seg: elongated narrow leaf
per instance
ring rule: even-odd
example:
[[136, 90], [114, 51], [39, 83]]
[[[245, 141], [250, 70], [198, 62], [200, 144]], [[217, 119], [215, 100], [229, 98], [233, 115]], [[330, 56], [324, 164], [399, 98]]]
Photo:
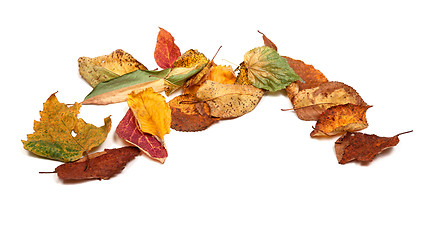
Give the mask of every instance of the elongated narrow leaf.
[[82, 104], [95, 104], [102, 105], [126, 101], [128, 94], [134, 91], [137, 92], [141, 91], [144, 89], [151, 87], [157, 92], [160, 92], [164, 90], [164, 78], [169, 74], [171, 69], [167, 69], [160, 71], [155, 71], [137, 70], [135, 71], [99, 84], [88, 94]]

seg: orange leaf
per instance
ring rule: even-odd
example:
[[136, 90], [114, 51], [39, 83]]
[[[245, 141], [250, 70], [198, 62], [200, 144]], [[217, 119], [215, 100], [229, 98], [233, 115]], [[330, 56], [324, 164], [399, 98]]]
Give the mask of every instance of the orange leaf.
[[181, 55], [179, 47], [174, 43], [174, 37], [167, 31], [162, 28], [161, 27], [157, 37], [157, 41], [154, 53], [154, 57], [156, 62], [158, 66], [164, 69], [172, 67], [175, 60]]

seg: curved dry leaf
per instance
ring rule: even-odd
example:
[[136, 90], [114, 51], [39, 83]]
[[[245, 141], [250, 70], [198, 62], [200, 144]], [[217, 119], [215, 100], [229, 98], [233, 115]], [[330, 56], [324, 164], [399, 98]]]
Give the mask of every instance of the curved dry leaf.
[[348, 103], [344, 105], [339, 105], [331, 107], [324, 111], [319, 117], [313, 131], [310, 133], [311, 137], [330, 136], [335, 135], [342, 134], [346, 132], [353, 132], [361, 130], [367, 127], [368, 125], [366, 117], [366, 111], [372, 106], [364, 106], [356, 105]]
[[143, 64], [139, 62], [131, 55], [120, 49], [118, 49], [108, 55], [105, 55], [93, 58], [85, 57], [79, 57], [78, 62], [80, 75], [93, 87], [97, 86], [101, 82], [132, 72], [136, 70], [148, 70]]
[[292, 100], [293, 105], [297, 115], [301, 120], [317, 120], [321, 113], [327, 109], [333, 106], [346, 104], [351, 103], [357, 105], [367, 105], [356, 91], [356, 90], [349, 86], [343, 83], [339, 82], [325, 82], [314, 88], [305, 89], [297, 93]]
[[235, 84], [244, 85], [251, 85], [251, 83], [248, 78], [248, 71], [246, 66], [244, 62], [242, 62], [237, 68], [235, 71], [238, 71], [238, 74], [236, 79]]
[[236, 78], [236, 77], [233, 70], [231, 66], [215, 65], [217, 66], [212, 66], [208, 74], [207, 79], [210, 80], [220, 83], [225, 84], [235, 84]]
[[235, 118], [243, 115], [253, 110], [257, 105], [264, 93], [264, 91], [251, 85], [243, 85], [223, 84], [208, 80], [203, 84], [201, 85], [196, 94], [197, 99], [206, 102], [210, 108], [211, 116], [222, 118]]

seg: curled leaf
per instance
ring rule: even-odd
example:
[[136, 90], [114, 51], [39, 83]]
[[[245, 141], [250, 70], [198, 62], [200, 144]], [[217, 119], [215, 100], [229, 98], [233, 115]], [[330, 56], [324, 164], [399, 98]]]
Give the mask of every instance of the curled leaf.
[[139, 62], [131, 55], [120, 49], [118, 49], [110, 54], [93, 58], [85, 57], [79, 57], [78, 62], [80, 75], [93, 87], [97, 86], [101, 82], [132, 72], [136, 70], [148, 70], [145, 66]]
[[251, 50], [247, 52], [244, 56], [244, 62], [247, 68], [248, 75], [248, 79], [253, 86], [267, 90], [271, 91], [275, 91], [283, 89], [293, 82], [301, 79], [293, 70], [288, 64], [286, 60], [279, 55], [275, 50], [271, 48], [266, 46], [262, 46]]
[[244, 85], [251, 85], [251, 83], [248, 78], [248, 71], [246, 66], [244, 62], [242, 62], [237, 68], [235, 71], [238, 71], [238, 74], [236, 79], [235, 84]]
[[27, 135], [27, 141], [22, 141], [25, 149], [37, 155], [48, 158], [65, 162], [71, 162], [80, 158], [84, 152], [88, 152], [93, 148], [104, 142], [111, 128], [111, 121], [110, 116], [104, 119], [105, 126], [97, 127], [91, 124], [86, 123], [83, 119], [77, 118], [81, 104], [77, 103], [69, 107], [65, 104], [59, 102], [53, 93], [43, 105], [43, 111], [40, 112], [40, 121], [34, 121], [34, 133]]
[[157, 41], [154, 53], [154, 57], [156, 62], [160, 67], [164, 69], [168, 68], [172, 68], [173, 66], [174, 61], [181, 55], [179, 47], [174, 43], [174, 37], [167, 31], [162, 28], [161, 27], [157, 37]]
[[276, 51], [277, 51], [277, 47], [270, 39], [265, 36], [265, 34], [264, 34], [258, 30], [259, 33], [262, 34], [263, 42], [264, 40], [264, 45], [269, 47], [275, 50]]
[[311, 137], [328, 136], [342, 134], [346, 132], [352, 132], [361, 130], [367, 127], [368, 125], [366, 117], [366, 111], [372, 106], [364, 106], [356, 105], [349, 103], [347, 104], [334, 106], [329, 108], [322, 113], [319, 117], [313, 131], [310, 133]]
[[140, 131], [146, 133], [156, 136], [164, 142], [164, 135], [170, 133], [171, 117], [171, 111], [169, 106], [162, 95], [158, 93], [154, 92], [152, 88], [149, 88], [137, 93], [132, 92], [128, 97], [127, 102], [135, 117], [137, 121], [137, 125]]
[[160, 163], [164, 163], [168, 155], [167, 151], [165, 147], [157, 138], [150, 134], [141, 132], [138, 128], [136, 124], [136, 120], [134, 116], [132, 111], [129, 109], [124, 117], [120, 122], [116, 129], [116, 132], [119, 137], [142, 150], [145, 154], [151, 158], [160, 162]]

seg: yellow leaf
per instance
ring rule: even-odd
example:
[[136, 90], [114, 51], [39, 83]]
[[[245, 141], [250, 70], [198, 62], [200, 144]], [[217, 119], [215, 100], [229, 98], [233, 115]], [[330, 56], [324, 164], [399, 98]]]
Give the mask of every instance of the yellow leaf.
[[211, 68], [209, 73], [207, 79], [220, 83], [225, 84], [235, 84], [236, 78], [236, 77], [231, 66], [227, 66], [217, 65]]
[[152, 88], [148, 88], [138, 93], [132, 92], [128, 97], [127, 102], [135, 117], [137, 122], [137, 125], [140, 131], [146, 133], [156, 136], [164, 142], [164, 135], [170, 133], [171, 119], [171, 112], [170, 108], [165, 99], [161, 94], [154, 92]]

